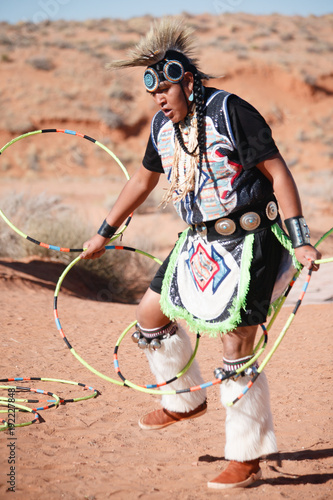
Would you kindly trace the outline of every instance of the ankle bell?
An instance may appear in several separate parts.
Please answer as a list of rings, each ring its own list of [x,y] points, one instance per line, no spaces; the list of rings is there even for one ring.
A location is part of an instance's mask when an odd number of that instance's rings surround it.
[[[145,337],[141,337],[138,342],[138,347],[141,349],[146,349],[148,346],[148,342],[146,338]]]
[[[138,344],[140,340],[142,337],[142,335],[140,331],[138,330],[136,330],[132,335],[131,337],[134,343]]]
[[[161,343],[159,339],[155,338],[150,341],[149,346],[150,349],[155,351],[156,350],[160,349],[162,347]]]
[[[155,351],[156,350],[160,349],[162,346],[160,340],[156,338],[151,340],[147,339],[146,338],[142,336],[138,341],[137,343],[139,348],[141,349],[145,349],[148,348]]]
[[[144,329],[137,323],[137,329],[131,336],[134,343],[136,343],[140,349],[144,349],[148,348],[154,351],[159,350],[162,346],[162,341],[169,338],[177,332],[178,328],[177,323],[172,321],[163,327],[150,330]]]

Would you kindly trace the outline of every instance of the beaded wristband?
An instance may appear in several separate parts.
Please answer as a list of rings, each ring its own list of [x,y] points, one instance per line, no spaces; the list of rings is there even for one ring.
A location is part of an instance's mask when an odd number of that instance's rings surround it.
[[[299,216],[286,219],[284,222],[288,231],[292,244],[293,248],[296,248],[307,245],[310,245],[310,232],[308,227],[303,216]]]
[[[97,233],[105,238],[111,238],[116,232],[118,228],[119,227],[110,226],[105,219],[102,224]]]

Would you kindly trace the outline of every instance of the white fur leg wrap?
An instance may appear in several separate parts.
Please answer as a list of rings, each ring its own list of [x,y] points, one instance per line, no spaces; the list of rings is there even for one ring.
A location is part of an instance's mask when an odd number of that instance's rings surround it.
[[[146,348],[145,352],[152,372],[156,378],[157,384],[169,380],[179,373],[187,364],[193,352],[192,346],[189,337],[181,326],[178,326],[178,332],[168,339],[162,341],[162,347],[155,351]],[[163,395],[161,403],[164,408],[170,411],[181,412],[188,412],[195,409],[205,401],[206,397],[206,389],[198,391],[173,395]],[[167,391],[173,388],[177,390],[199,385],[204,382],[200,372],[199,365],[195,359],[189,369],[177,380],[161,388],[162,391]]]
[[[222,383],[221,388],[221,400],[223,405],[226,409],[226,435],[225,458],[229,460],[244,461],[253,460],[261,456],[276,452],[277,448],[270,407],[268,383],[265,374],[261,373],[249,391],[233,406],[227,406],[227,404],[235,400],[239,395],[250,380],[248,376],[240,377],[235,381],[231,380]]]

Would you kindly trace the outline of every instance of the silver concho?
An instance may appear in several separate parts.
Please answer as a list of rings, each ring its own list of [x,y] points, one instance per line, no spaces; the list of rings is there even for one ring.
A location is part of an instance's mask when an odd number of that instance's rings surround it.
[[[240,219],[240,224],[243,229],[247,231],[251,231],[257,229],[259,226],[261,221],[260,217],[257,213],[253,212],[248,212],[244,214],[243,214],[241,218]]]
[[[230,219],[226,218],[222,218],[222,219],[217,220],[214,226],[217,233],[227,236],[232,234],[234,233],[236,229],[236,225],[234,221]]]
[[[272,201],[268,203],[266,207],[266,214],[268,219],[271,220],[271,221],[276,219],[278,212],[277,204],[273,201]]]

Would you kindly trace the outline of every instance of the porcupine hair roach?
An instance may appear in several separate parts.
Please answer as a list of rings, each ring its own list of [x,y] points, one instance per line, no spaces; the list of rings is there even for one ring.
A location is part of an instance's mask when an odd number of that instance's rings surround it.
[[[184,27],[184,21],[166,17],[159,21],[155,21],[148,32],[133,49],[128,52],[128,58],[123,60],[116,60],[106,65],[111,69],[141,66],[150,66],[164,59],[165,55],[168,50],[174,50],[184,55],[192,65],[196,67],[198,73],[202,79],[209,79],[210,77],[201,72],[198,68],[198,60],[194,55],[196,43],[194,36],[194,30],[189,27]]]

